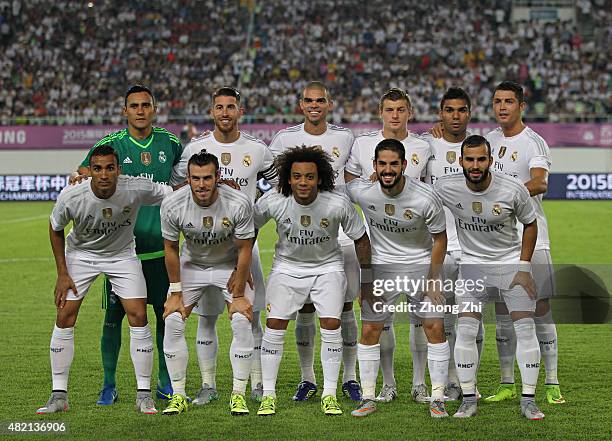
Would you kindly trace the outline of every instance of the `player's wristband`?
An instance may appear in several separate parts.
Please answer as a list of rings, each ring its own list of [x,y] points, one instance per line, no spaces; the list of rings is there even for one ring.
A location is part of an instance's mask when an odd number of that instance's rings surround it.
[[[182,290],[182,283],[180,282],[169,283],[169,289],[170,293],[181,292]]]
[[[361,268],[361,282],[362,284],[371,283],[373,282],[373,276],[372,269],[370,268]]]
[[[523,272],[531,272],[531,268],[532,266],[530,261],[525,261],[521,260],[520,262],[519,260],[519,267],[518,271]]]

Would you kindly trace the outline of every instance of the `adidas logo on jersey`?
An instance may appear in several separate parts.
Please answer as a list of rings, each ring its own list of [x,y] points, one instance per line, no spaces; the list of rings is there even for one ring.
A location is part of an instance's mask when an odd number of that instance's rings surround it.
[[[132,160],[128,157],[126,157],[123,162],[125,164],[132,164]]]
[[[90,214],[88,214],[86,218],[86,220],[93,219],[95,218]]]
[[[286,218],[282,223],[283,224],[290,224],[292,223],[290,218]]]
[[[459,202],[456,206],[457,208],[463,210],[462,204],[460,203]]]
[[[187,228],[194,228],[193,224],[190,222],[184,227]]]
[[[369,205],[368,208],[369,210],[376,211],[376,209],[374,205]]]

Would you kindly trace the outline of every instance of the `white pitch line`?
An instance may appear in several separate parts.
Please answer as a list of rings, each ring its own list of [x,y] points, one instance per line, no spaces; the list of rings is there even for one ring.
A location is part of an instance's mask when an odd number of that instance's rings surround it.
[[[38,215],[40,216],[35,216],[20,218],[6,220],[0,221],[0,225],[17,223],[29,221],[47,219],[49,218],[49,215],[42,215],[44,216]]]
[[[50,257],[33,257],[29,258],[16,258],[4,259],[0,259],[0,264],[7,263],[12,263],[33,262],[41,262],[50,261],[54,260]]]

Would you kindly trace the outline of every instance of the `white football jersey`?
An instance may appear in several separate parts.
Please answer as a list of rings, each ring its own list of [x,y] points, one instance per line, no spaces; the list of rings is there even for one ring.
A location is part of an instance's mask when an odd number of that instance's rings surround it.
[[[374,171],[373,162],[375,149],[378,143],[385,139],[382,130],[367,133],[356,137],[352,147],[350,156],[345,168],[351,174],[367,179],[371,176]],[[405,155],[407,162],[407,167],[405,173],[408,176],[419,179],[423,176],[428,159],[431,155],[430,147],[428,143],[415,135],[409,132],[407,137],[401,141],[405,149]]]
[[[462,253],[462,263],[517,263],[520,257],[521,243],[517,228],[517,220],[524,224],[532,223],[536,218],[535,210],[527,189],[519,180],[503,174],[492,172],[492,179],[488,188],[482,192],[474,192],[468,188],[463,173],[439,177],[433,187],[444,205],[450,209],[454,217]]]
[[[256,202],[254,211],[255,227],[260,228],[271,219],[275,220],[277,233],[279,238],[276,244],[272,270],[299,276],[314,275],[343,270],[343,256],[338,240],[338,231],[341,225],[346,234],[353,240],[361,238],[365,232],[363,221],[349,199],[343,195],[332,192],[319,192],[315,201],[306,206],[298,204],[292,196],[285,197],[275,189],[269,191]]]
[[[446,225],[442,202],[435,194],[432,187],[413,178],[407,177],[405,187],[398,196],[389,196],[383,192],[379,182],[372,182],[366,179],[353,179],[346,187],[351,199],[361,207],[368,224],[372,250],[372,264],[429,264],[431,260],[431,252],[433,243],[431,235],[445,231]]]
[[[492,169],[514,177],[525,183],[531,179],[530,170],[534,168],[542,168],[550,172],[551,162],[551,156],[549,148],[545,140],[529,127],[525,127],[519,134],[508,138],[504,136],[501,127],[485,135],[491,146],[494,163]],[[550,249],[550,245],[547,222],[542,204],[543,193],[533,197],[538,223],[538,240],[536,244],[536,249]]]
[[[182,246],[181,261],[207,267],[225,263],[235,263],[237,259],[237,249],[234,243],[234,239],[248,239],[254,237],[253,211],[251,202],[246,195],[225,185],[220,185],[218,189],[218,199],[208,207],[199,206],[193,199],[191,188],[187,186],[181,188],[165,199],[161,207],[161,221],[162,235],[166,240],[179,241],[181,232],[185,239]]]
[[[140,205],[160,205],[165,195],[172,193],[172,187],[156,183],[146,178],[120,175],[115,193],[109,199],[100,199],[91,190],[91,180],[85,180],[79,184],[68,186],[61,191],[59,195],[50,217],[51,226],[56,231],[63,230],[72,220],[73,226],[66,239],[66,253],[82,259],[111,260],[119,260],[136,256],[135,249],[135,241],[133,232]]]
[[[176,171],[172,179],[172,183],[184,182],[187,176],[187,164],[192,155],[204,150],[216,156],[219,162],[221,178],[235,181],[250,199],[254,202],[256,195],[258,175],[260,172],[266,180],[274,182],[277,176],[276,170],[273,164],[273,155],[264,142],[241,131],[238,140],[233,143],[222,143],[217,141],[212,132],[192,140],[184,149]]]
[[[284,129],[278,132],[273,139],[269,147],[275,158],[289,148],[305,145],[308,146],[319,146],[331,156],[334,173],[336,186],[340,186],[344,184],[344,168],[349,157],[354,139],[352,132],[348,129],[330,124],[327,124],[327,129],[322,135],[313,135],[306,132],[303,124]],[[352,241],[341,229],[339,237],[341,245],[350,244]]]
[[[458,162],[461,155],[461,146],[462,142],[454,143],[449,142],[441,138],[436,138],[429,134],[423,134],[419,137],[428,142],[431,149],[431,155],[427,163],[425,177],[425,183],[433,185],[438,177],[457,173],[462,174],[462,169]],[[447,248],[447,252],[460,251],[461,248],[459,244],[454,219],[450,210],[446,207],[444,207],[446,218]]]

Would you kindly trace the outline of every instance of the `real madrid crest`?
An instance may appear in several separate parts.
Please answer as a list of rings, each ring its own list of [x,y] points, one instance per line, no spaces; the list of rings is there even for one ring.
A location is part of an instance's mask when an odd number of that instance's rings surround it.
[[[420,162],[420,160],[418,154],[414,153],[413,153],[411,157],[411,161],[412,165],[417,166]]]
[[[166,155],[164,151],[160,151],[158,155],[158,161],[161,163],[165,163],[167,159]]]
[[[109,219],[112,218],[112,208],[103,208],[102,210],[102,214],[105,219]]]
[[[475,214],[480,214],[482,213],[482,203],[478,201],[474,201],[473,203],[472,201],[472,208]]]
[[[242,164],[246,167],[248,167],[251,165],[252,161],[251,155],[245,154],[242,160]]]
[[[505,154],[507,149],[505,146],[501,146],[498,153],[498,157],[501,159]]]
[[[228,217],[224,217],[222,221],[222,224],[223,228],[227,229],[231,228],[232,224]]]
[[[320,227],[323,228],[327,228],[329,225],[329,220],[326,218],[322,218],[320,222]]]
[[[516,151],[514,151],[511,155],[510,159],[514,162],[516,162],[518,158],[518,152]]]
[[[311,217],[308,215],[302,215],[300,219],[301,225],[305,227],[306,227],[310,226],[311,222]]]
[[[492,212],[493,215],[498,216],[502,213],[502,209],[500,204],[497,203],[493,205]]]
[[[413,214],[411,210],[410,209],[406,209],[403,215],[406,220],[411,220],[413,218]]]
[[[131,212],[131,208],[130,206],[127,206],[123,207],[123,211],[122,209],[123,214],[129,214]]]
[[[209,229],[211,229],[213,226],[213,217],[211,216],[207,216],[203,217],[203,227]]]
[[[385,204],[385,213],[390,216],[393,216],[395,213],[395,206],[392,204]]]
[[[146,166],[150,165],[151,163],[151,153],[149,152],[141,152],[141,156],[140,154],[142,164]]]
[[[338,147],[333,147],[332,150],[332,156],[335,158],[339,158],[340,156],[340,151]]]
[[[456,161],[456,152],[454,151],[447,151],[446,154],[446,158],[447,162],[452,164],[453,163]]]
[[[221,162],[222,164],[227,166],[227,165],[231,163],[231,153],[227,152],[223,152],[222,154],[221,152],[221,158],[220,156]]]

